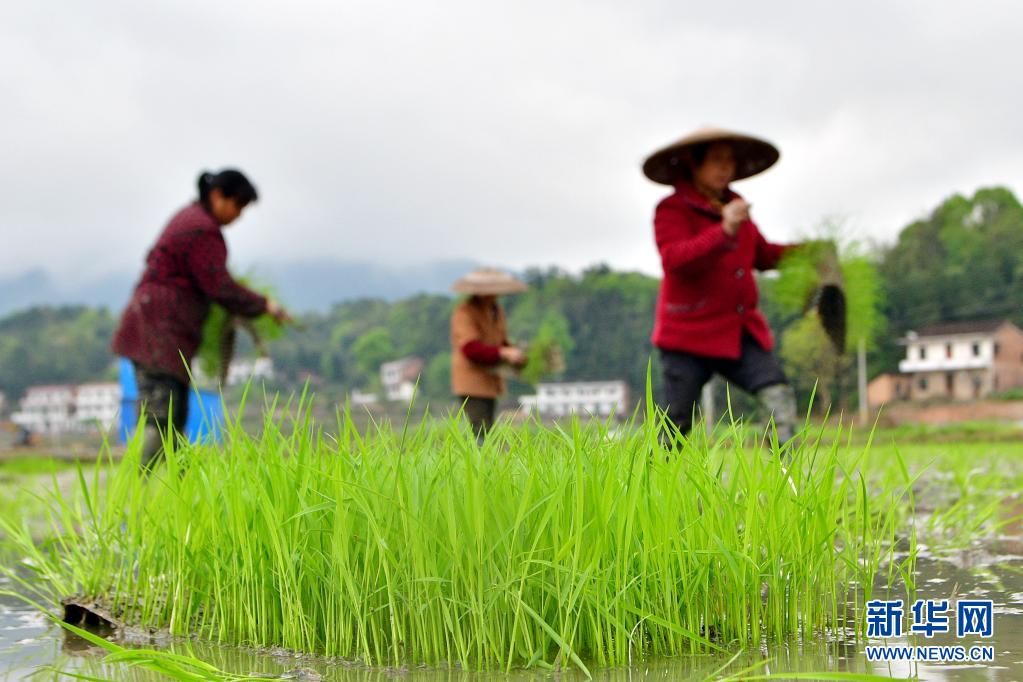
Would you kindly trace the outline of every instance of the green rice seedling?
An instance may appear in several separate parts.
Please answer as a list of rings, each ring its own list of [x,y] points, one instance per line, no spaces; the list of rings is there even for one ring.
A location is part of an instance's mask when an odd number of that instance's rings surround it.
[[[565,371],[565,354],[571,350],[572,343],[565,318],[559,314],[549,314],[542,321],[535,334],[528,344],[526,365],[518,373],[518,378],[534,386],[547,376],[559,374]]]
[[[962,442],[910,443],[906,445],[877,445],[872,448],[867,468],[877,472],[875,479],[885,468],[881,462],[897,453],[914,473],[919,529],[933,550],[948,551],[961,549],[981,539],[995,535],[1008,525],[1019,522],[1023,509],[1015,501],[1023,489],[1023,466],[1018,464],[1023,444],[1001,440],[1002,429],[995,428],[990,431],[991,442],[985,442],[983,432],[970,430],[970,437]]]
[[[41,545],[3,520],[31,576],[22,583],[50,604],[72,593],[99,599],[125,623],[223,643],[282,647],[375,664],[454,664],[473,669],[614,666],[641,658],[727,651],[786,637],[817,637],[862,620],[862,609],[847,610],[847,595],[868,599],[876,573],[893,585],[911,566],[913,536],[903,535],[912,512],[912,476],[901,466],[871,485],[862,467],[869,445],[848,449],[806,430],[781,461],[775,441],[753,437],[741,422],[721,423],[713,436],[666,444],[660,437],[666,417],[649,406],[646,416],[612,428],[610,423],[569,421],[556,426],[499,424],[481,446],[462,421],[429,419],[395,428],[384,422],[360,431],[343,410],[331,434],[312,422],[306,395],[286,404],[267,403],[262,431],[252,436],[229,418],[222,445],[168,443],[166,466],[145,477],[138,472],[139,442],[133,442],[120,463],[106,461],[90,479],[79,476],[80,505],[55,494],[49,512],[54,537]]]
[[[855,244],[843,244],[840,249],[832,241],[810,241],[801,247],[787,251],[779,266],[780,277],[771,285],[771,294],[783,308],[794,313],[806,312],[824,278],[819,270],[819,265],[825,263],[839,251],[837,263],[844,300],[843,323],[845,336],[858,344],[861,340],[868,349],[872,349],[878,333],[885,323],[880,308],[883,295],[880,279],[875,266],[869,257],[859,252]]]
[[[200,346],[196,354],[200,369],[207,377],[224,377],[234,352],[235,339],[238,327],[245,329],[252,337],[254,342],[262,349],[265,342],[279,338],[284,334],[283,325],[270,315],[265,314],[250,320],[236,317],[219,304],[212,303],[203,326]],[[252,283],[245,277],[236,279],[242,284],[252,287]],[[269,289],[258,287],[263,294],[270,295]]]
[[[122,667],[127,670],[139,670],[157,674],[164,678],[193,682],[248,682],[267,679],[267,675],[245,675],[226,672],[197,658],[186,643],[186,653],[179,653],[172,650],[162,650],[126,647],[102,637],[95,633],[64,621],[46,607],[20,593],[0,589],[0,595],[15,598],[27,603],[68,632],[107,653],[99,663],[112,667]],[[57,677],[87,680],[94,682],[112,682],[112,680],[83,672],[63,670],[47,665],[39,670],[53,672]],[[125,679],[123,673],[116,679]]]
[[[123,666],[129,669],[135,668],[154,672],[166,678],[188,682],[264,682],[268,678],[264,675],[257,676],[229,673],[221,670],[189,654],[179,654],[164,650],[128,648],[103,638],[79,627],[58,621],[60,625],[75,635],[104,650],[110,652],[102,659],[102,663],[114,666]],[[104,678],[51,668],[49,669],[62,676],[94,682],[114,682]]]

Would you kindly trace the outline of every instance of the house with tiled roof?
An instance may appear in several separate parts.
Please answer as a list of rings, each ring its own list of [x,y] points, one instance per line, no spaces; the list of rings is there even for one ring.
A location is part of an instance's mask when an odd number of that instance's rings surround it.
[[[940,399],[962,401],[981,399],[993,394],[1023,387],[1023,330],[1007,320],[978,320],[940,323],[909,332],[900,342],[906,347],[906,357],[900,361],[898,374],[880,375],[868,387],[868,402],[874,406],[898,400],[922,401]]]

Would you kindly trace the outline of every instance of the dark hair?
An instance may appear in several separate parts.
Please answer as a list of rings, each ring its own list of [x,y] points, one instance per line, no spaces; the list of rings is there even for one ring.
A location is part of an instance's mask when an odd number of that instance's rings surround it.
[[[256,188],[243,173],[234,169],[224,169],[218,173],[204,172],[199,176],[197,184],[199,195],[199,201],[204,205],[208,206],[210,192],[214,189],[218,189],[225,198],[233,198],[241,208],[258,199],[258,194]]]
[[[712,145],[712,142],[703,142],[691,146],[678,155],[671,159],[671,164],[677,168],[678,177],[686,180],[692,183],[695,170],[702,165]]]
[[[712,145],[711,143],[706,142],[691,146],[689,154],[691,163],[691,168],[694,170],[702,165]]]

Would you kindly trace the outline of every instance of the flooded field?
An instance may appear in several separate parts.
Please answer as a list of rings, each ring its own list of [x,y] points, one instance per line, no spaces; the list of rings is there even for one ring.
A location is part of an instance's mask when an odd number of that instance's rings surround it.
[[[761,646],[715,639],[725,653],[650,657],[640,650],[629,651],[630,664],[608,666],[585,660],[595,680],[661,679],[665,680],[804,679],[866,679],[870,676],[900,679],[943,680],[1023,680],[1023,528],[1018,519],[1018,476],[1020,448],[1015,442],[906,445],[899,453],[923,473],[914,484],[917,514],[898,531],[899,544],[908,543],[912,526],[918,557],[908,584],[896,575],[889,590],[887,572],[900,562],[885,563],[876,571],[873,599],[903,599],[907,616],[914,600],[993,600],[993,635],[957,637],[954,630],[928,638],[920,634],[864,641],[852,627],[823,636],[778,638],[769,635]],[[583,680],[587,677],[575,664],[564,669],[514,666],[508,671],[468,671],[459,667],[367,665],[359,661],[294,654],[289,651],[214,645],[204,641],[130,632],[116,640],[128,647],[150,648],[192,656],[228,673],[289,680],[424,680]],[[170,678],[137,668],[103,662],[105,651],[67,632],[14,596],[0,596],[0,680],[49,679],[161,680]],[[932,647],[985,645],[993,648],[993,661],[970,663],[883,662],[868,659],[867,645]],[[38,500],[29,495],[17,503],[32,517],[39,513]],[[54,480],[62,489],[73,489],[73,477],[64,469]],[[848,602],[846,618],[851,622],[863,599]],[[0,591],[25,589],[2,578]],[[881,459],[892,456],[881,446],[874,455]],[[25,519],[44,532],[38,518]],[[11,505],[3,513],[17,513]],[[8,563],[18,557],[7,554]]]
[[[750,675],[847,671],[897,678],[916,677],[921,680],[1023,680],[1023,536],[1000,538],[962,552],[920,560],[918,598],[946,599],[955,596],[994,600],[994,636],[982,642],[995,648],[995,662],[988,664],[936,664],[883,663],[867,661],[863,642],[822,641],[771,643],[759,651],[736,652],[740,656],[732,662],[729,656],[680,657],[647,661],[630,667],[606,669],[592,668],[595,680],[624,681],[639,679],[681,680],[724,679],[757,665]],[[420,681],[424,682],[494,680],[585,680],[581,671],[513,671],[509,673],[474,673],[455,669],[417,668],[381,668],[279,652],[263,652],[235,647],[221,647],[162,638],[134,644],[187,652],[226,671],[243,674],[258,673],[273,678],[291,680],[351,682]],[[105,653],[63,630],[20,601],[9,598],[0,599],[0,681],[71,679],[60,672],[82,674],[114,680],[156,681],[169,679],[159,674],[100,662]],[[928,640],[922,636],[891,639],[888,644],[943,645],[966,644],[951,633]]]

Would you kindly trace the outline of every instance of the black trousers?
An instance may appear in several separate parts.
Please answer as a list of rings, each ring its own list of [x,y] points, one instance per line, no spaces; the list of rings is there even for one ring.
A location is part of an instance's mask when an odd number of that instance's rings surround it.
[[[141,460],[142,468],[149,469],[163,457],[163,434],[184,434],[188,413],[189,385],[165,373],[145,368],[135,364],[135,373],[139,396],[140,410],[144,410],[146,417],[146,429]]]
[[[471,427],[481,441],[494,423],[497,399],[466,396],[457,396],[464,413],[469,420]]]
[[[740,358],[736,359],[716,358],[675,351],[660,349],[661,361],[664,380],[664,391],[661,406],[683,435],[689,432],[703,387],[715,374],[719,374],[732,383],[751,394],[769,386],[789,383],[775,355],[765,350],[751,336],[743,335]]]

